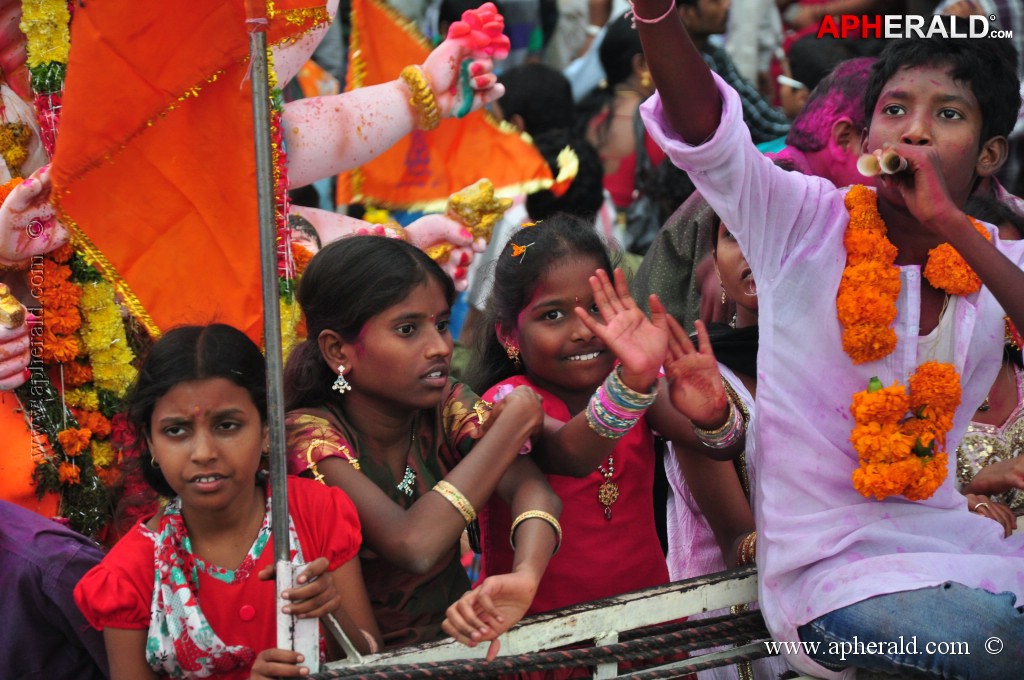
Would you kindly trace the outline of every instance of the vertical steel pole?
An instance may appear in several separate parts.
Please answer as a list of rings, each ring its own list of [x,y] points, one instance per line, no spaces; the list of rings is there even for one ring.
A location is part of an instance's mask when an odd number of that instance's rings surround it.
[[[272,163],[267,48],[266,33],[260,30],[252,30],[251,35],[251,76],[256,162],[258,210],[265,348],[267,372],[267,397],[270,457],[271,486],[273,494],[271,526],[275,549],[275,562],[289,561],[288,516],[284,426],[283,365],[279,301],[280,293],[277,262],[277,234],[275,214],[275,199]]]

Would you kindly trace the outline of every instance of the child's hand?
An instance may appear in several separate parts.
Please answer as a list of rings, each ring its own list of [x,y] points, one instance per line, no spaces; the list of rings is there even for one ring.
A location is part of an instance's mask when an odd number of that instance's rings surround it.
[[[530,426],[530,437],[538,436],[541,432],[544,421],[544,415],[541,396],[533,390],[526,386],[518,386],[503,396],[491,406],[486,418],[478,428],[477,438],[483,437],[498,420],[503,413],[511,412],[508,417]]]
[[[695,322],[699,345],[699,349],[695,348],[684,330],[673,317],[668,317],[670,332],[668,359],[665,364],[665,372],[670,388],[670,400],[674,407],[698,426],[707,429],[714,429],[728,417],[728,398],[722,382],[721,373],[714,356],[705,326],[700,320]]]
[[[461,643],[473,648],[482,642],[491,641],[486,658],[492,661],[501,649],[498,637],[518,622],[528,609],[536,592],[537,582],[523,574],[511,573],[487,577],[479,587],[466,593],[455,603],[448,608],[442,629]]]
[[[1009,537],[1016,527],[1016,518],[1011,508],[1005,504],[992,500],[986,496],[967,493],[965,496],[968,508],[971,512],[987,517],[1000,524],[1003,528],[1005,537]]]
[[[264,649],[257,657],[250,674],[250,680],[271,680],[282,677],[302,677],[310,675],[307,667],[298,665],[305,661],[304,657],[300,654],[291,650],[277,649]]]
[[[308,564],[297,578],[295,587],[282,592],[281,596],[291,602],[282,608],[282,612],[301,618],[318,618],[334,611],[340,607],[341,601],[333,580],[327,574],[329,563],[325,557],[320,557]],[[261,570],[257,576],[262,580],[274,579],[277,566],[272,564]]]
[[[939,225],[958,215],[962,217],[960,209],[949,193],[938,153],[932,145],[900,144],[885,143],[882,149],[873,152],[880,160],[883,152],[893,150],[907,161],[908,166],[906,170],[892,174],[881,174],[878,178],[879,185],[896,189],[902,198],[907,209],[924,227],[945,238]]]
[[[618,357],[622,365],[621,378],[627,386],[639,392],[646,392],[657,379],[660,368],[665,358],[669,334],[664,307],[654,294],[650,298],[651,319],[636,305],[629,292],[622,269],[616,269],[614,287],[604,271],[599,270],[589,279],[603,323],[593,318],[589,312],[580,307],[575,308],[576,314],[590,330]]]

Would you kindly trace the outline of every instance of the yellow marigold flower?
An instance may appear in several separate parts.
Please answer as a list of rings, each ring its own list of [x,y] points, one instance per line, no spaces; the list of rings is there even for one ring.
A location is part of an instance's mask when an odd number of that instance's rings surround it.
[[[115,462],[116,454],[111,445],[106,442],[93,441],[90,446],[90,450],[94,464],[97,466],[104,467],[108,466]]]
[[[62,484],[76,484],[80,483],[80,471],[77,466],[69,462],[66,461],[61,463],[58,468],[59,479]]]
[[[86,428],[77,429],[72,428],[63,430],[58,433],[58,440],[65,454],[69,457],[75,457],[81,454],[89,445],[92,434],[90,430]]]
[[[890,328],[867,324],[860,324],[843,329],[842,340],[844,351],[849,355],[855,364],[867,363],[885,357],[895,349],[897,338],[895,332]]]
[[[898,423],[906,414],[909,408],[909,399],[904,386],[898,382],[890,386],[874,392],[862,391],[854,394],[851,412],[857,423],[877,422]]]
[[[75,389],[64,392],[64,400],[69,406],[78,408],[87,411],[99,411],[99,401],[97,393],[92,390]]]

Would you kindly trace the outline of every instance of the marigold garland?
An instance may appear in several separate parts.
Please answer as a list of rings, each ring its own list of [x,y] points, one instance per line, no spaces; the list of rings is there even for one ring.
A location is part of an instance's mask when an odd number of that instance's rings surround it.
[[[920,365],[910,377],[906,388],[898,382],[885,388],[876,376],[866,390],[853,394],[851,412],[855,420],[850,439],[861,463],[852,476],[854,488],[866,497],[885,498],[899,494],[912,501],[928,499],[944,481],[948,472],[948,457],[943,448],[961,397],[960,378],[952,364],[930,361]],[[842,345],[855,364],[877,361],[895,351],[897,336],[891,326],[897,315],[896,303],[900,290],[899,272],[895,264],[898,249],[886,238],[886,227],[878,211],[876,193],[862,186],[854,186],[846,194],[845,203],[851,217],[844,238],[848,258],[837,294],[837,316],[843,328]],[[981,280],[948,242],[931,250],[923,274],[933,286],[952,295],[968,295],[980,290]],[[991,236],[981,224],[971,218],[973,226],[991,241]]]

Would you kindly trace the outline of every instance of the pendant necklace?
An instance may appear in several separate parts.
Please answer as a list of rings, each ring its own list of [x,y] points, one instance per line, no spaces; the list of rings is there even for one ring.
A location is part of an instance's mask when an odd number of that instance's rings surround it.
[[[609,522],[612,518],[612,514],[611,507],[617,500],[619,496],[619,488],[617,483],[612,478],[614,471],[614,455],[610,453],[607,463],[607,469],[604,465],[599,465],[598,470],[603,476],[605,481],[599,486],[597,498],[599,502],[603,507],[605,518]]]
[[[396,485],[397,490],[409,497],[413,496],[416,477],[416,473],[407,462],[401,482]],[[416,439],[414,428],[409,445],[409,453],[411,451]],[[408,459],[408,451],[407,456]]]

